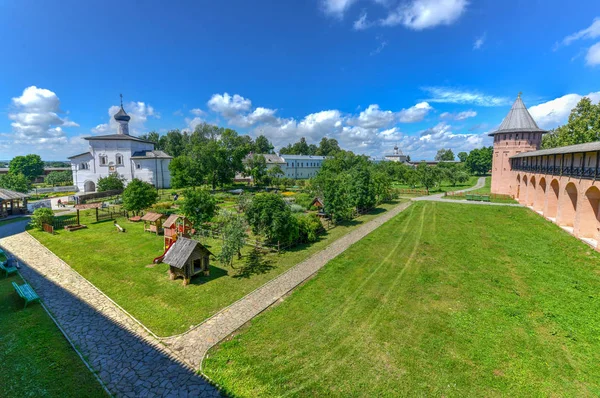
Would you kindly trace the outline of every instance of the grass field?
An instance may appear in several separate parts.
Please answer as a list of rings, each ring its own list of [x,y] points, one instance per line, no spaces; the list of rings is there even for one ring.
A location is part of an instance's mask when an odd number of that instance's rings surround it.
[[[57,327],[39,304],[32,304],[23,310],[23,302],[14,291],[11,282],[24,283],[19,276],[13,276],[6,278],[2,274],[0,282],[0,397],[106,397],[106,394],[96,379],[84,364]]]
[[[458,182],[455,187],[445,181],[442,182],[439,187],[433,188],[429,190],[430,194],[455,191],[460,190],[474,186],[476,184],[479,177],[475,176],[470,176],[468,181],[462,184]],[[420,186],[413,187],[406,184],[402,184],[395,182],[392,185],[393,188],[404,189],[425,189]]]
[[[71,232],[59,231],[54,235],[30,229],[32,235],[159,336],[166,336],[182,333],[296,264],[322,249],[361,224],[376,217],[400,202],[382,205],[371,213],[331,229],[317,242],[311,245],[301,245],[281,254],[270,254],[266,256],[273,267],[268,272],[244,278],[236,277],[237,271],[221,266],[217,261],[211,261],[211,277],[198,276],[185,288],[180,280],[170,281],[167,274],[168,264],[151,265],[152,259],[163,253],[163,237],[144,232],[142,223],[130,223],[123,219],[118,220],[119,224],[127,229],[127,233],[117,233],[111,221],[96,223],[89,217],[82,218],[82,223],[87,224],[88,229]],[[212,239],[202,239],[216,255],[220,252],[219,241]]]
[[[485,183],[484,187],[468,192],[468,194],[491,195],[490,201],[496,203],[518,203],[517,201],[509,197],[502,197],[501,194],[499,198],[491,194],[491,177],[485,177]],[[452,195],[442,197],[445,199],[462,200],[466,200],[466,197],[464,195],[458,196]]]
[[[464,397],[523,396],[600,396],[600,294],[600,254],[527,209],[420,202],[413,205],[328,264],[316,277],[302,286],[282,303],[256,318],[236,336],[212,350],[203,365],[203,372],[234,396],[363,396],[367,397],[426,396]]]

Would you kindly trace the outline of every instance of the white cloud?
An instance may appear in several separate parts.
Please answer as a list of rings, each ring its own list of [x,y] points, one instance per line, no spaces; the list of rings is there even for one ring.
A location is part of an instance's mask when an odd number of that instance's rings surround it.
[[[360,113],[358,117],[349,119],[348,124],[359,127],[370,129],[376,129],[390,126],[396,118],[396,116],[392,111],[386,110],[381,110],[377,104],[370,104],[368,108]]]
[[[509,99],[502,97],[498,97],[484,94],[477,92],[462,91],[446,87],[424,87],[423,90],[429,93],[432,97],[426,100],[430,102],[464,104],[471,104],[488,107],[505,105],[510,104]]]
[[[205,115],[205,113],[202,109],[198,108],[193,108],[195,109],[191,109],[190,112],[191,113],[196,116],[201,116]]]
[[[586,57],[586,63],[591,66],[593,66],[600,65],[600,41],[589,48]]]
[[[427,102],[420,102],[414,106],[407,109],[402,109],[398,114],[398,118],[400,122],[405,123],[412,123],[422,121],[429,111],[433,109]]]
[[[226,117],[231,117],[242,112],[248,111],[252,105],[251,101],[237,94],[231,96],[227,93],[221,94],[214,94],[208,102],[208,105],[211,110],[217,112]]]
[[[34,86],[30,86],[25,89],[20,97],[11,98],[13,107],[8,113],[8,117],[11,121],[12,134],[7,134],[8,141],[12,144],[30,145],[48,150],[54,150],[67,143],[68,139],[62,128],[67,127],[78,127],[79,125],[65,117],[60,117],[60,101],[57,95],[52,91]]]
[[[356,2],[356,0],[322,0],[321,3],[323,9],[325,13],[333,16],[338,18],[342,18],[346,10],[349,9],[352,4]]]
[[[370,23],[367,19],[367,13],[363,12],[359,18],[359,19],[354,22],[353,25],[354,30],[363,30],[367,29],[370,25]]]
[[[370,53],[370,57],[371,56],[381,53],[382,50],[387,46],[388,42],[385,40],[384,40],[379,36],[378,35],[377,39],[379,42],[379,44],[377,48]]]
[[[409,29],[420,30],[431,28],[441,25],[449,25],[455,22],[464,12],[468,3],[467,0],[413,0],[408,4],[402,4],[396,9],[389,13],[386,18],[380,21],[380,24],[384,26],[395,26],[401,24]]]
[[[486,34],[484,33],[483,35],[477,38],[476,39],[474,43],[473,48],[475,50],[479,50],[484,44],[486,40]]]
[[[533,106],[528,109],[531,115],[541,128],[550,129],[557,127],[566,123],[571,111],[583,97],[582,95],[571,93],[544,103]],[[598,103],[600,100],[600,92],[592,92],[585,96],[591,99],[593,103]]]
[[[467,110],[469,111],[464,111],[456,113],[453,113],[445,112],[440,115],[441,119],[452,120],[460,121],[477,116],[477,112],[472,110]]]
[[[577,40],[584,39],[592,39],[600,37],[600,18],[595,18],[592,24],[587,28],[581,30],[564,38],[561,43],[566,46]],[[556,47],[559,47],[558,43]]]
[[[185,118],[186,127],[182,129],[182,132],[192,132],[194,131],[196,126],[200,124],[206,122],[200,117],[197,116],[193,118]]]
[[[124,109],[131,118],[129,124],[129,131],[131,135],[138,135],[146,133],[146,129],[145,124],[149,118],[160,118],[160,116],[151,105],[141,102],[130,102],[124,105]],[[91,130],[93,134],[115,134],[118,130],[118,123],[115,121],[113,116],[119,111],[120,106],[114,105],[108,108],[109,121],[106,123],[100,124],[93,128]]]

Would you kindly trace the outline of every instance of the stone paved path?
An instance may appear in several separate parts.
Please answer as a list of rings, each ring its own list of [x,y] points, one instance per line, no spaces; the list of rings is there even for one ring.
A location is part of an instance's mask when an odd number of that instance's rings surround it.
[[[169,397],[210,397],[219,396],[219,392],[185,364],[175,358],[172,352],[167,349],[149,333],[108,298],[66,264],[28,234],[24,232],[0,239],[0,245],[21,260],[21,274],[34,288],[46,306],[112,394],[119,397],[150,397],[154,396]]]
[[[280,299],[294,288],[312,276],[328,262],[340,254],[355,243],[408,207],[410,202],[399,205],[380,216],[368,222],[334,242],[325,249],[315,254],[231,305],[184,334],[163,339],[164,343],[186,362],[196,368],[200,368],[207,351],[212,347]]]

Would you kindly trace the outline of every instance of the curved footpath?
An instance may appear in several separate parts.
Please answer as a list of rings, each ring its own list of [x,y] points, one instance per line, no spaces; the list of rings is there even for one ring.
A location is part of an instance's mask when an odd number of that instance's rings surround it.
[[[445,199],[443,198],[444,194],[442,193],[440,194],[418,197],[411,199],[414,201],[431,201],[447,203],[455,203],[473,205],[500,206],[523,207],[521,204],[514,203],[503,203],[485,202],[473,201],[461,200]],[[472,187],[461,190],[455,191],[457,193],[473,191],[485,187],[485,177],[479,177],[477,183]]]

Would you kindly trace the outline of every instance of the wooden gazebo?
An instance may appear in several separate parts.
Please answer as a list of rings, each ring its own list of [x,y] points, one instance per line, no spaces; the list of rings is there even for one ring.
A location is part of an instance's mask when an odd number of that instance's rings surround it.
[[[26,214],[27,212],[27,199],[28,195],[18,192],[6,189],[0,188],[0,218],[6,217],[11,215]]]
[[[211,252],[199,242],[185,237],[180,237],[169,249],[164,258],[163,262],[169,265],[169,276],[171,280],[181,277],[183,278],[183,286],[188,285],[192,277],[201,273],[208,277],[210,273],[210,258]]]
[[[167,217],[164,215],[159,213],[149,212],[144,215],[141,219],[144,223],[144,231],[155,233],[157,235],[163,231],[163,220]]]

